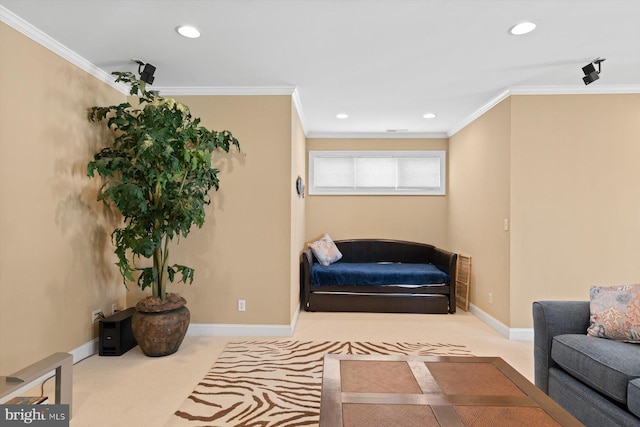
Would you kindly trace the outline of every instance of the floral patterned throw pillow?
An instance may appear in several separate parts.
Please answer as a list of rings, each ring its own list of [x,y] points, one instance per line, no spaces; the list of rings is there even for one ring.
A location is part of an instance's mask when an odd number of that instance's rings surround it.
[[[325,234],[323,238],[318,241],[311,243],[308,245],[311,249],[313,253],[320,263],[324,266],[328,266],[333,263],[341,259],[342,255],[333,241],[329,235]]]
[[[590,289],[590,325],[586,333],[591,336],[635,343],[640,343],[640,284],[604,287],[595,286]]]

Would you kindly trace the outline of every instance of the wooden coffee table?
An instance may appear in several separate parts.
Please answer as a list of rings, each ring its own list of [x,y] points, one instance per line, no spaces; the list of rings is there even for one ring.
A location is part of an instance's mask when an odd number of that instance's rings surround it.
[[[348,355],[326,354],[324,360],[320,415],[320,427],[391,426],[411,427],[416,426],[488,426],[492,427],[509,426],[583,426],[576,419],[499,357],[463,357]]]

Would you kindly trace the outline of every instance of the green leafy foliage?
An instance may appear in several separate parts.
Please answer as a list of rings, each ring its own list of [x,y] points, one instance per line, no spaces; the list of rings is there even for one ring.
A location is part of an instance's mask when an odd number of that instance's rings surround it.
[[[205,219],[205,206],[211,203],[209,192],[212,188],[219,189],[218,170],[211,167],[212,157],[218,149],[228,153],[233,145],[240,150],[239,141],[228,131],[209,130],[200,125],[200,119],[192,117],[188,107],[170,98],[165,98],[146,90],[145,84],[129,72],[115,72],[117,82],[124,82],[131,86],[130,94],[140,97],[137,109],[129,103],[89,109],[89,121],[103,123],[114,133],[114,143],[96,153],[87,170],[89,177],[99,175],[103,182],[97,200],[115,205],[124,217],[124,226],[115,230],[112,235],[119,268],[125,283],[136,280],[134,273],[138,272],[137,285],[142,289],[152,287],[153,295],[165,299],[167,279],[172,283],[179,273],[181,282],[192,283],[195,270],[183,265],[168,265],[169,244],[174,237],[187,237],[193,225],[202,227]],[[153,259],[153,267],[138,268],[131,262],[140,257]]]

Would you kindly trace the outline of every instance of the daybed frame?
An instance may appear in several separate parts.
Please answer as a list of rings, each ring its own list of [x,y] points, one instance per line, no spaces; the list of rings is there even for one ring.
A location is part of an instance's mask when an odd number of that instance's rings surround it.
[[[456,313],[455,278],[457,255],[428,244],[394,240],[362,239],[353,240],[339,240],[334,242],[344,257],[338,262],[382,262],[427,263],[432,264],[449,276],[449,283],[445,284],[367,286],[314,286],[310,285],[311,267],[316,260],[309,250],[304,251],[301,258],[301,298],[303,308],[307,311],[376,312],[415,313]]]

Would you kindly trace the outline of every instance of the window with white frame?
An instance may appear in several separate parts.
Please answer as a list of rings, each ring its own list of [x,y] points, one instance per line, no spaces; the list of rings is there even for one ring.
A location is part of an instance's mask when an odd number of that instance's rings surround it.
[[[445,170],[446,158],[445,151],[309,151],[309,195],[445,195]]]

